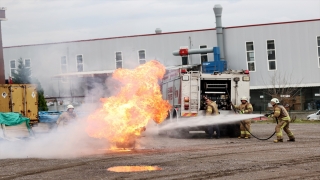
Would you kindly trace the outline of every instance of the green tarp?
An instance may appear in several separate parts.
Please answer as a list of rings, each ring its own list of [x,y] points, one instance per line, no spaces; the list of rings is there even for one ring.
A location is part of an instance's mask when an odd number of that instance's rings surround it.
[[[30,119],[21,115],[20,113],[9,112],[3,113],[0,112],[0,124],[5,124],[7,126],[11,126],[18,125],[22,123],[26,123],[26,124],[29,130],[30,128],[30,124],[29,126]]]

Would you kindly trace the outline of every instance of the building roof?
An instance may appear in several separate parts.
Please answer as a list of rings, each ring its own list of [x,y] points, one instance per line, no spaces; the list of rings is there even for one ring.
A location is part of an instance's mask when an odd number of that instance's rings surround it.
[[[74,72],[58,74],[53,76],[53,78],[58,78],[75,77],[92,77],[96,75],[101,75],[103,74],[110,75],[116,70],[103,70],[101,71],[94,71],[78,72]],[[168,70],[173,70],[183,68],[189,68],[194,66],[196,65],[178,65],[176,66],[169,66],[165,68]]]
[[[174,34],[191,32],[208,31],[214,30],[217,28],[207,28],[209,29],[190,30],[182,31],[170,32],[162,33],[146,34],[136,35],[126,36],[122,36],[105,38],[91,39],[83,40],[69,41],[61,42],[47,43],[39,44],[21,45],[4,47],[2,48],[13,48],[18,47],[33,46],[42,45],[61,44],[66,43],[83,42],[90,41],[107,40],[111,39],[130,38],[136,37],[151,36],[155,36],[169,34]],[[320,21],[320,19],[312,19],[308,20],[291,21],[283,22],[278,22],[272,23],[258,24],[248,25],[238,26],[224,27],[224,29],[241,28],[251,27],[258,26],[262,26],[275,25],[282,24],[299,23],[315,21]]]
[[[58,78],[75,77],[93,77],[95,75],[104,75],[102,74],[110,75],[115,71],[113,70],[105,70],[101,71],[95,71],[79,72],[74,72],[59,74],[52,77],[54,78]]]
[[[290,88],[295,87],[300,88],[300,87],[304,88],[302,87],[316,87],[320,86],[320,83],[310,83],[306,84],[300,83],[302,84],[291,84],[285,87],[292,87]],[[264,86],[250,86],[250,90],[254,90],[265,89],[272,87],[269,85],[270,86],[266,85]]]

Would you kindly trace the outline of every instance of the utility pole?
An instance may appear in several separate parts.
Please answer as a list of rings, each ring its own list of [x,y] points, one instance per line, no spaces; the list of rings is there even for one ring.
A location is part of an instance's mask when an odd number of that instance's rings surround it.
[[[5,16],[5,12],[6,8],[2,7],[0,7],[0,84],[5,84],[5,75],[4,62],[3,51],[2,38],[1,25],[1,21],[5,21],[6,20]]]

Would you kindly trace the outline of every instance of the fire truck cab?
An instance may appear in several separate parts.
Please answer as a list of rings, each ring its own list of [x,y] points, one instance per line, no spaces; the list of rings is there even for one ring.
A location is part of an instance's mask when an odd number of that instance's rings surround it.
[[[172,105],[172,109],[168,113],[167,118],[163,124],[185,120],[190,117],[201,116],[205,116],[205,108],[206,106],[203,97],[205,96],[209,99],[216,102],[220,114],[234,113],[231,106],[231,102],[235,105],[240,104],[240,97],[245,96],[250,98],[249,91],[250,87],[249,86],[250,78],[248,70],[226,70],[226,61],[220,61],[219,51],[219,47],[214,47],[212,52],[214,53],[214,61],[204,63],[200,65],[184,65],[176,67],[168,68],[161,84],[163,99],[167,100]],[[235,122],[231,123],[225,123],[219,124],[221,136],[225,136],[234,137],[240,135],[239,122]],[[165,133],[171,136],[189,135],[189,131],[206,131],[207,127],[189,127],[185,128],[181,128],[159,133]]]

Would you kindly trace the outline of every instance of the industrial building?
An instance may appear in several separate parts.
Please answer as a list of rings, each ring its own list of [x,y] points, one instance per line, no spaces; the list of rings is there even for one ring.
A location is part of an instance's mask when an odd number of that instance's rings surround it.
[[[94,85],[105,83],[105,78],[111,75],[116,68],[125,68],[132,69],[146,62],[154,59],[159,61],[168,68],[182,65],[182,59],[187,57],[173,56],[172,52],[184,48],[194,49],[216,47],[217,43],[216,29],[218,28],[203,29],[174,32],[164,32],[158,27],[154,33],[148,34],[74,41],[4,47],[5,78],[8,79],[18,66],[18,59],[22,58],[25,66],[31,68],[31,75],[38,78],[44,90],[47,99],[51,98],[76,104],[83,102],[83,98]],[[273,86],[280,87],[277,83],[273,81],[274,77],[281,77],[284,81],[279,83],[285,86],[299,88],[299,93],[295,99],[293,110],[316,109],[320,107],[320,19],[307,20],[227,27],[223,27],[223,40],[224,44],[221,48],[221,59],[227,61],[227,68],[237,70],[247,68],[250,72],[250,83],[251,95],[250,100],[255,109],[264,108],[270,97],[265,94],[265,90]],[[198,64],[208,61],[213,61],[213,53],[189,55],[187,60],[188,64]],[[214,12],[212,18],[212,26],[215,27]],[[280,97],[291,96],[287,94],[279,94]]]

